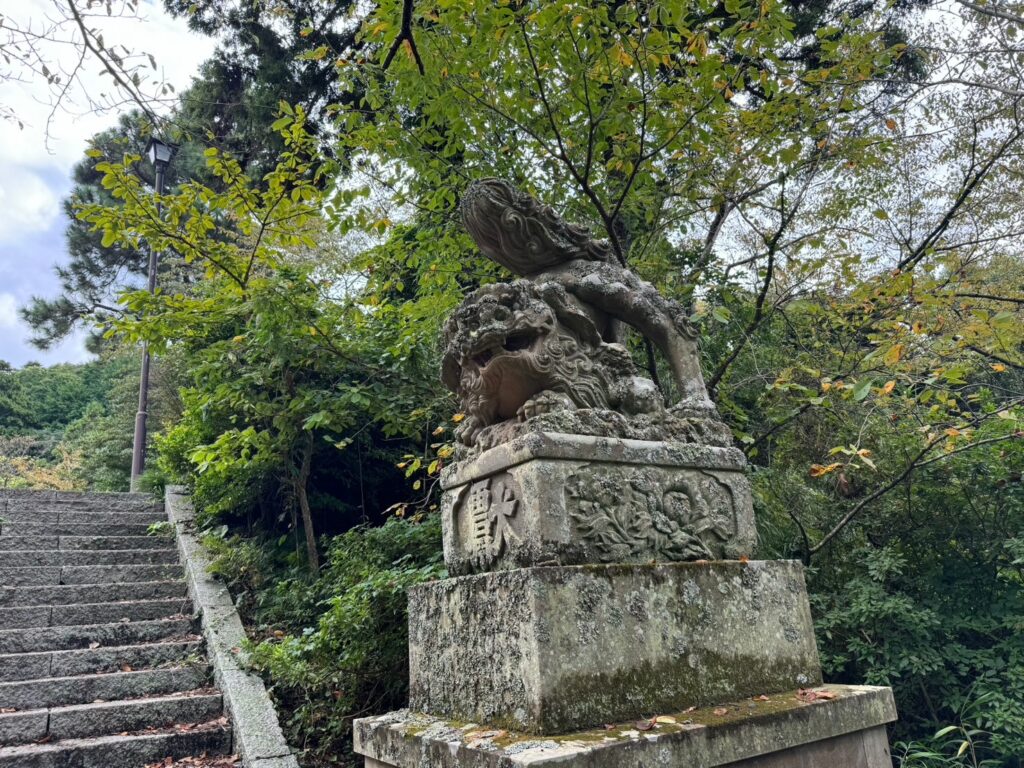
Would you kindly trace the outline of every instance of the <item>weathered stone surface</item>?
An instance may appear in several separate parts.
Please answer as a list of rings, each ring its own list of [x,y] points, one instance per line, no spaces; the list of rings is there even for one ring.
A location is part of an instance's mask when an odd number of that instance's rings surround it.
[[[210,574],[211,555],[201,545],[194,531],[195,513],[184,486],[168,486],[166,504],[170,521],[174,527],[190,596],[200,612],[203,632],[217,687],[222,691],[225,707],[232,720],[234,748],[249,768],[298,768],[298,763],[283,735],[275,708],[261,678],[245,668],[245,653],[242,649],[246,642],[246,634],[227,587]]]
[[[150,496],[0,491],[0,768],[132,768],[179,757],[229,753],[233,744],[221,694],[211,690],[203,644],[192,633],[191,605],[173,537],[148,535],[149,524],[166,520],[162,505]]]
[[[773,753],[728,764],[727,768],[821,768],[825,766],[840,766],[844,768],[889,768],[892,764],[889,750],[887,731],[883,725],[848,734],[834,737]]]
[[[53,740],[83,738],[132,731],[166,728],[178,724],[206,723],[221,716],[223,707],[220,693],[185,696],[176,695],[120,701],[93,703],[50,709],[49,734]]]
[[[196,666],[189,666],[94,675],[7,682],[0,683],[0,708],[32,709],[88,703],[100,699],[107,700],[122,699],[192,690],[206,685],[209,681],[208,669]]]
[[[485,256],[524,279],[486,285],[469,295],[451,315],[445,327],[442,381],[458,395],[466,417],[455,433],[466,455],[517,438],[531,421],[557,415],[547,428],[577,433],[724,444],[729,438],[709,400],[700,370],[695,331],[684,308],[664,296],[621,263],[607,242],[595,240],[585,228],[565,222],[551,209],[499,179],[482,179],[467,187],[460,206],[464,225]],[[625,344],[624,325],[632,326],[665,355],[686,414],[666,408],[657,385],[639,375]],[[581,418],[561,418],[575,411]]]
[[[524,735],[474,723],[466,724],[403,711],[356,721],[354,727],[355,751],[367,758],[366,768],[515,768],[519,766],[571,768],[715,768],[722,765],[734,768],[823,768],[890,768],[877,746],[878,728],[896,717],[891,691],[886,688],[829,685],[825,697],[808,702],[791,691],[709,707],[670,715],[675,722],[630,721],[557,737]],[[800,761],[816,754],[829,756],[829,761]],[[793,762],[770,762],[771,755],[784,756]]]
[[[0,606],[60,606],[111,601],[145,600],[179,598],[186,596],[186,586],[183,580],[73,585],[60,585],[17,587],[0,587]]]
[[[175,759],[203,754],[212,755],[230,754],[231,745],[231,730],[225,726],[184,732],[173,731],[125,735],[106,736],[95,738],[66,740],[49,744],[35,744],[0,747],[0,768],[117,768],[134,768],[170,758]]]
[[[60,584],[85,584],[163,581],[180,579],[183,574],[181,565],[176,564],[146,565],[116,565],[64,566],[60,573]]]
[[[635,563],[705,559],[736,559],[753,554],[756,535],[749,484],[744,474],[745,460],[739,450],[692,444],[614,439],[552,433],[531,434],[486,451],[474,460],[452,465],[443,476],[443,518],[445,559],[450,572],[456,575],[479,571],[553,564],[566,565],[602,562]]]
[[[195,640],[176,642],[158,642],[140,645],[65,651],[26,653],[0,656],[0,682],[56,677],[65,677],[118,671],[125,667],[141,669],[182,663],[190,657],[194,660],[201,658],[203,651],[202,643]]]
[[[94,642],[104,646],[120,646],[183,638],[191,632],[191,621],[184,619],[158,619],[158,620],[92,625],[0,630],[0,655],[53,650],[68,650],[93,647]]]
[[[0,746],[11,744],[20,744],[42,739],[47,735],[48,721],[48,711],[44,709],[24,712],[0,713]]]
[[[175,549],[101,550],[60,550],[56,549],[48,551],[31,549],[22,551],[8,551],[2,556],[6,567],[63,566],[106,565],[135,565],[172,564],[178,562],[178,553]]]
[[[820,683],[820,672],[801,567],[793,562],[715,562],[532,568],[462,577],[417,586],[410,590],[410,706],[417,711],[537,733],[556,733],[628,717]]]

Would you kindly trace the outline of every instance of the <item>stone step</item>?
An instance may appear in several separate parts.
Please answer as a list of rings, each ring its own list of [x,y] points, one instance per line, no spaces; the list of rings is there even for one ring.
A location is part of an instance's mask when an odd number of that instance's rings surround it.
[[[12,629],[34,627],[49,627],[150,620],[175,616],[191,616],[193,612],[191,601],[186,598],[130,601],[54,606],[25,606],[0,608],[0,626]]]
[[[64,584],[98,584],[103,583],[174,580],[183,578],[183,570],[180,564],[164,564],[162,565],[101,565],[79,566],[43,566],[0,568],[0,583],[10,586],[42,586]]]
[[[7,551],[48,550],[59,549],[60,536],[6,536],[0,535],[0,551]]]
[[[0,683],[0,709],[14,708],[18,710],[37,709],[102,701],[112,701],[194,690],[210,683],[210,674],[206,666],[182,666],[167,668],[114,673],[14,681]]]
[[[107,492],[17,489],[7,489],[0,492],[0,502],[13,502],[18,500],[36,502],[75,503],[111,503],[135,505],[158,504],[159,502],[152,494],[127,492]]]
[[[203,754],[214,755],[228,754],[231,746],[231,733],[221,717],[202,726],[185,731],[170,729],[164,732],[108,736],[89,739],[69,740],[45,744],[20,745],[0,748],[0,768],[139,768],[145,764]]]
[[[148,524],[75,523],[61,522],[56,524],[48,523],[18,522],[5,523],[0,515],[0,537],[13,536],[23,537],[30,536],[114,536],[118,537],[129,536],[147,536],[150,527]]]
[[[44,509],[9,509],[0,511],[0,518],[5,524],[30,523],[53,525],[58,524],[141,524],[148,525],[167,521],[164,511],[139,512],[75,511]]]
[[[90,565],[175,564],[180,560],[176,549],[123,549],[121,550],[35,550],[9,551],[1,557],[5,567],[24,567],[66,565]]]
[[[65,550],[108,550],[131,549],[161,549],[172,548],[176,545],[173,537],[170,533],[158,535],[130,536],[60,536],[58,549]],[[4,541],[0,537],[0,542]]]
[[[103,495],[93,495],[77,498],[48,498],[44,495],[32,494],[4,497],[0,493],[0,512],[27,509],[49,509],[73,512],[80,511],[112,511],[145,514],[162,511],[163,504],[151,498],[147,500],[125,500]]]
[[[192,632],[191,620],[174,618],[146,621],[70,626],[0,630],[0,654],[14,654],[40,651],[85,649],[94,643],[99,647],[122,646],[176,639],[186,639]]]
[[[177,665],[186,660],[201,658],[204,649],[202,641],[197,639],[173,642],[154,642],[146,644],[97,648],[80,650],[36,652],[0,655],[0,681],[6,682],[24,680],[149,669],[164,665]]]
[[[221,716],[223,709],[222,696],[218,693],[187,692],[182,694],[24,711],[0,715],[0,744],[10,745],[31,743],[46,739],[51,741],[95,737],[126,732],[163,729],[174,725],[208,722]]]
[[[50,550],[75,551],[88,550],[124,550],[169,549],[174,547],[174,538],[169,535],[103,536],[0,536],[0,551],[27,551]]]
[[[8,587],[0,587],[0,607],[25,606],[55,606],[107,602],[113,602],[180,598],[188,594],[184,580],[163,580],[122,583],[80,584]]]

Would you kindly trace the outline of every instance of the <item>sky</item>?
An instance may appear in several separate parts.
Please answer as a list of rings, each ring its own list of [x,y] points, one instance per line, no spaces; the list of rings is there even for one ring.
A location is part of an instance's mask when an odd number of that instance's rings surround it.
[[[32,360],[48,365],[63,362],[81,362],[90,358],[83,345],[84,334],[79,334],[50,350],[42,351],[29,344],[31,331],[20,319],[18,311],[33,296],[56,297],[60,287],[52,267],[67,260],[64,232],[67,222],[60,203],[71,189],[71,169],[84,155],[89,137],[115,124],[117,111],[98,114],[88,112],[83,95],[72,93],[63,110],[57,112],[47,131],[47,118],[51,111],[49,90],[40,79],[18,82],[0,79],[0,103],[11,109],[24,127],[13,121],[0,119],[0,359],[19,367]],[[189,32],[185,22],[168,17],[158,1],[142,0],[138,19],[100,19],[96,23],[101,27],[107,47],[121,42],[132,50],[153,53],[163,78],[179,91],[187,87],[199,64],[213,52],[214,40]],[[20,0],[13,9],[5,4],[4,14],[23,25],[31,23],[38,28],[51,13],[54,0]],[[95,62],[88,64],[84,82],[94,95],[110,88],[108,79],[100,76]],[[69,47],[54,47],[51,54],[69,65],[66,58],[76,53]]]

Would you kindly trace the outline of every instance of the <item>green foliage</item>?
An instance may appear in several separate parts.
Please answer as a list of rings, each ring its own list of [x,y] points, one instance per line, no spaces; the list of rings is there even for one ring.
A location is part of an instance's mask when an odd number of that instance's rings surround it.
[[[119,351],[108,349],[99,360],[82,365],[32,366],[0,373],[0,436],[8,435],[0,450],[9,480],[32,486],[51,488],[88,488],[101,491],[127,490],[130,472],[133,425],[138,393],[138,357],[134,350]],[[156,385],[156,405],[151,416],[155,423],[168,414],[167,399]]]
[[[230,540],[213,544],[219,555],[213,570],[229,581],[247,616],[247,621],[263,639],[252,647],[254,665],[268,678],[290,743],[304,751],[304,760],[317,765],[351,765],[351,721],[355,717],[404,705],[407,694],[406,590],[410,586],[443,576],[439,518],[436,514],[418,522],[393,518],[379,528],[359,527],[328,542],[326,562],[318,578],[313,583],[293,559],[279,560],[282,550],[273,544]]]

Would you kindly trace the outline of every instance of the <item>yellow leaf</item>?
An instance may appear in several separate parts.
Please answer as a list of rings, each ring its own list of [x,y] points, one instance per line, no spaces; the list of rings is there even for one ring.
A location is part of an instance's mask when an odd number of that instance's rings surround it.
[[[446,428],[443,426],[438,426],[432,433],[433,436],[437,436],[442,434],[444,433]]]
[[[897,124],[895,120],[890,118],[885,121],[886,126],[889,130],[894,131],[897,129]]]
[[[459,423],[465,419],[465,413],[457,413],[453,415],[452,420],[455,423]]]
[[[663,715],[655,718],[655,721],[660,724],[676,724],[677,722],[676,718],[669,716]]]
[[[924,324],[919,321],[915,321],[912,325],[912,329],[913,333],[917,334],[921,334],[925,332]]]
[[[242,335],[238,335],[234,337],[233,337],[232,341],[235,343],[240,343],[244,341],[246,336]]]
[[[857,455],[862,458],[866,458],[872,456],[872,451],[868,449],[862,449],[857,450]]]
[[[943,432],[949,437],[956,437],[962,434],[959,429],[953,428],[948,428]]]
[[[882,393],[887,395],[891,393],[894,389],[896,382],[893,380],[889,380],[881,389]]]
[[[1007,369],[1006,365],[1000,363],[991,364],[991,367],[995,372],[1000,373],[1005,372]]]
[[[896,344],[887,351],[885,355],[884,360],[887,365],[893,365],[899,362],[903,355],[905,348],[905,344]]]

